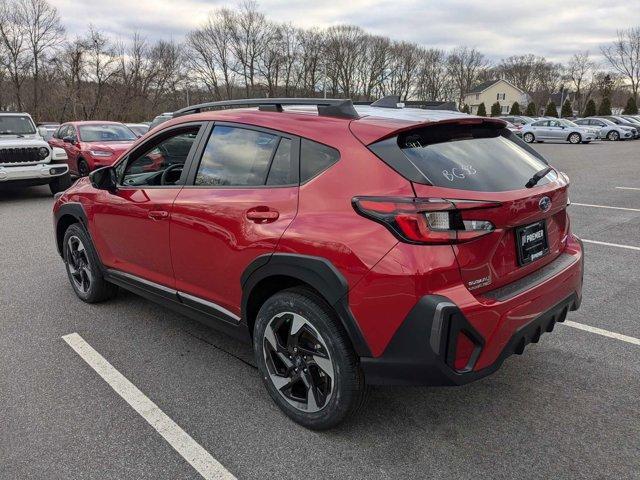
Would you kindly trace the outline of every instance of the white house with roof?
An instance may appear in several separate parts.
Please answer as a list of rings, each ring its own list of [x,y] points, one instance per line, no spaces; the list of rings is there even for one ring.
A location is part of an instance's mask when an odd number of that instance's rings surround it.
[[[477,85],[469,92],[465,94],[464,103],[469,106],[471,114],[477,114],[478,108],[481,103],[485,104],[487,114],[489,114],[491,107],[495,102],[499,102],[501,106],[501,110],[503,114],[508,114],[514,102],[518,102],[522,111],[526,108],[529,98],[528,94],[504,79],[497,79],[481,83]]]

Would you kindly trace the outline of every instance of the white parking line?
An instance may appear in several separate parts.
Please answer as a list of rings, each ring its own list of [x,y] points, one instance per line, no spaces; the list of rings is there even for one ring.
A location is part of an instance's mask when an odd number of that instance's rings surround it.
[[[636,208],[621,207],[609,206],[586,204],[571,202],[571,205],[596,208],[609,209],[619,210],[630,211],[640,212],[640,209]]]
[[[633,250],[640,251],[640,247],[627,245],[626,245],[604,242],[592,240],[582,239],[583,242],[588,243],[602,245],[620,248]]]
[[[640,191],[640,188],[636,187],[615,187],[616,189],[627,190],[636,190]]]
[[[230,480],[236,478],[228,471],[201,446],[172,420],[154,403],[95,350],[77,333],[71,333],[61,338],[94,370],[139,414],[206,480]]]
[[[595,327],[576,322],[565,320],[564,325],[574,328],[593,333],[603,336],[615,339],[639,346],[640,346],[640,339],[633,337],[609,331]]]

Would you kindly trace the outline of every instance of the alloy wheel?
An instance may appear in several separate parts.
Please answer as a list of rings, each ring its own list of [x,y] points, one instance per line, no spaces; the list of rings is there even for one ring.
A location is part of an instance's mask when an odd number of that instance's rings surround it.
[[[580,141],[581,139],[579,134],[575,133],[573,134],[571,134],[569,138],[570,143],[575,144],[580,143]]]
[[[609,139],[612,141],[616,141],[619,139],[619,135],[617,131],[611,131],[609,134]]]
[[[534,139],[534,138],[533,134],[529,133],[525,133],[523,140],[524,139],[526,143],[532,143]]]
[[[76,236],[72,236],[68,238],[67,247],[67,263],[72,280],[77,290],[83,293],[87,293],[91,287],[93,276],[91,272],[89,258],[86,250],[81,240]]]
[[[267,370],[270,380],[283,398],[296,409],[308,413],[318,412],[328,404],[333,392],[335,379],[334,366],[330,353],[323,338],[307,319],[300,315],[292,312],[285,312],[272,317],[266,327],[263,337],[263,352]]]

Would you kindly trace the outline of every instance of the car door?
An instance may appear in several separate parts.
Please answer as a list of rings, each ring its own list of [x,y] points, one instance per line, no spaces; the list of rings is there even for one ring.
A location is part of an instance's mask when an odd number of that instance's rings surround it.
[[[121,273],[168,287],[173,287],[174,281],[169,242],[169,227],[174,201],[187,177],[188,164],[199,141],[202,123],[188,123],[162,131],[139,145],[119,162],[115,168],[119,186],[115,192],[100,191],[92,217],[92,237],[105,265]]]
[[[550,120],[547,127],[548,137],[551,140],[560,140],[564,139],[564,129],[558,121],[554,120]]]
[[[531,125],[531,129],[537,139],[541,140],[545,140],[549,138],[549,131],[548,127],[549,121],[539,121],[535,122]]]
[[[299,160],[300,140],[296,137],[261,128],[217,122],[203,143],[199,162],[194,161],[187,184],[176,197],[171,223],[171,250],[177,290],[184,301],[206,311],[222,312],[222,319],[239,322],[241,297],[241,276],[247,266],[259,256],[272,253],[282,235],[297,213],[299,182]]]

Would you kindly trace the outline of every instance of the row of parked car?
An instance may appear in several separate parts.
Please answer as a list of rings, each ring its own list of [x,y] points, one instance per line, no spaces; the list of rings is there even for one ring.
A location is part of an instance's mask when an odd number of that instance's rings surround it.
[[[568,142],[573,144],[588,143],[597,140],[604,140],[615,141],[636,139],[640,138],[640,115],[602,116],[572,119],[547,117],[512,116],[498,117],[508,122],[509,129],[528,143],[550,141]]]
[[[68,188],[71,183],[70,175],[83,176],[97,168],[111,164],[138,138],[145,134],[151,126],[145,124],[126,124],[115,122],[93,121],[70,122],[62,124],[48,122],[36,124],[28,113],[0,112],[0,185],[5,184],[20,186],[48,185],[54,194]]]

